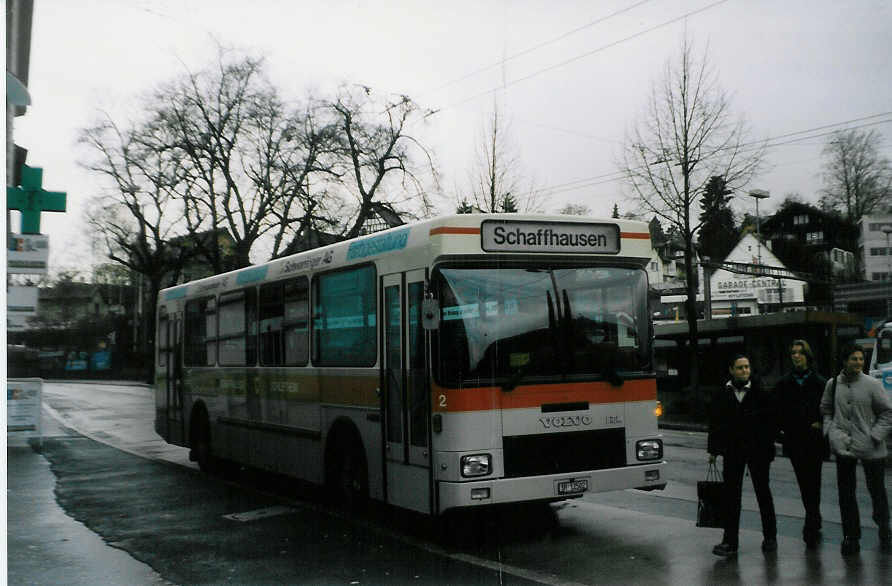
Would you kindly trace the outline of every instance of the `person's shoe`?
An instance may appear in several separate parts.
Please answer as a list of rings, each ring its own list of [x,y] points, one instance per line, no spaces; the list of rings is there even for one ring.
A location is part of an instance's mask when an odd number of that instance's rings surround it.
[[[761,548],[763,552],[768,553],[777,551],[777,543],[776,538],[770,537],[763,540]]]
[[[892,532],[888,529],[880,531],[879,536],[880,550],[884,552],[892,552]]]
[[[845,537],[841,545],[841,554],[845,556],[852,555],[856,554],[860,552],[860,544],[858,539],[856,538]]]
[[[722,542],[714,547],[712,551],[715,555],[722,557],[728,558],[732,557],[736,557],[738,548],[737,546]]]
[[[816,549],[821,540],[821,530],[803,530],[803,539],[806,545],[807,549]]]

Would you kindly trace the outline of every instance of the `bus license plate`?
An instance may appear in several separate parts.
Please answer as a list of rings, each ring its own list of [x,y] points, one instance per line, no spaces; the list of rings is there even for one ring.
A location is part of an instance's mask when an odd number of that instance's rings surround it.
[[[571,494],[585,492],[588,488],[588,479],[580,479],[578,480],[571,480],[559,482],[557,487],[559,495]]]

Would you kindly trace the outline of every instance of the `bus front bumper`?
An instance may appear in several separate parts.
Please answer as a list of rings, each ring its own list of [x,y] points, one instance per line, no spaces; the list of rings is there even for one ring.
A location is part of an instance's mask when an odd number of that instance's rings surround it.
[[[646,490],[662,489],[666,485],[665,461],[610,469],[517,478],[504,478],[462,482],[439,482],[439,513],[455,508],[482,506],[541,500],[562,500],[581,496],[587,492],[601,492],[634,488]]]

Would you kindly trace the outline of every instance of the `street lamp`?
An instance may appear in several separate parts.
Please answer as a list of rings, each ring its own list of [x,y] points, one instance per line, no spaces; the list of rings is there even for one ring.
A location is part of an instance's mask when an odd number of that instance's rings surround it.
[[[759,189],[750,191],[747,195],[754,198],[756,203],[756,225],[757,247],[757,252],[758,264],[761,264],[761,243],[760,226],[759,203],[759,199],[767,199],[770,193],[766,190],[757,190]]]
[[[756,227],[757,249],[757,265],[762,266],[761,251],[760,214],[759,213],[759,200],[769,198],[769,193],[767,190],[755,189],[747,193],[747,195],[755,199],[756,207]],[[757,306],[758,304],[758,298],[757,300]]]

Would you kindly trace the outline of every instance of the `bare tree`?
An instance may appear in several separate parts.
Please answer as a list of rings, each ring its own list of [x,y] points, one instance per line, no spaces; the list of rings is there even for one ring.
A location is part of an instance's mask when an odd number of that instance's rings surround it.
[[[325,106],[309,99],[304,111],[298,115],[292,115],[281,132],[276,133],[274,124],[267,125],[269,138],[265,149],[258,153],[258,158],[266,162],[258,167],[268,171],[265,176],[258,172],[252,172],[256,184],[266,184],[274,176],[278,181],[268,186],[273,196],[270,211],[274,228],[271,256],[275,258],[296,252],[298,244],[309,230],[328,231],[338,225],[343,211],[339,199],[330,195],[330,186],[339,181],[343,171],[338,169],[338,143],[335,125],[325,118]],[[276,118],[270,115],[270,123]]]
[[[438,181],[436,167],[431,152],[408,131],[412,123],[421,121],[422,113],[418,105],[406,95],[379,100],[371,88],[364,86],[343,86],[335,99],[327,104],[332,117],[331,126],[338,142],[336,172],[339,179],[340,203],[345,210],[342,237],[348,240],[361,234],[367,221],[375,214],[383,214],[416,217],[429,217],[433,211],[430,195]],[[330,193],[329,200],[336,194]]]
[[[187,75],[164,86],[156,94],[156,102],[166,104],[158,111],[157,124],[166,127],[173,141],[154,145],[158,150],[171,149],[182,158],[185,175],[179,196],[185,204],[184,215],[190,235],[206,230],[227,229],[234,242],[234,266],[227,266],[219,246],[202,246],[202,242],[213,243],[214,239],[197,242],[216,272],[249,265],[252,250],[263,237],[271,237],[272,256],[277,256],[287,241],[287,235],[297,232],[313,206],[306,192],[310,174],[325,170],[323,158],[330,149],[324,132],[317,132],[312,106],[302,110],[292,110],[280,98],[276,89],[264,79],[262,60],[249,57],[231,58],[222,48],[215,68]]]
[[[511,141],[509,127],[505,119],[500,113],[498,103],[494,101],[492,115],[485,126],[483,133],[478,142],[475,164],[470,173],[468,195],[462,197],[459,205],[471,206],[485,213],[508,212],[531,212],[540,210],[539,195],[533,190],[532,185],[524,186],[526,180],[522,171],[522,163],[515,146]]]
[[[145,278],[147,307],[153,308],[166,278],[175,280],[187,259],[187,251],[171,242],[183,229],[183,207],[176,194],[176,187],[183,177],[179,159],[166,151],[158,151],[152,145],[170,138],[156,134],[165,131],[163,127],[144,125],[133,131],[123,131],[107,116],[103,121],[81,132],[80,142],[88,147],[93,156],[82,165],[104,177],[106,190],[96,196],[88,207],[87,220],[94,233],[102,242],[108,258]],[[145,350],[151,350],[154,311],[145,311],[140,343]]]
[[[763,148],[745,147],[745,126],[742,120],[732,120],[728,98],[718,84],[716,75],[708,63],[706,50],[701,58],[695,58],[691,42],[685,36],[677,61],[671,59],[667,62],[661,83],[654,86],[646,112],[630,132],[620,165],[627,177],[628,183],[643,212],[649,215],[654,214],[677,231],[683,241],[687,297],[685,305],[689,328],[688,337],[690,365],[689,378],[691,386],[697,387],[699,379],[696,351],[698,338],[696,295],[697,288],[694,245],[696,234],[701,224],[697,217],[697,206],[712,176],[722,176],[731,191],[744,186],[758,169],[762,159]]]
[[[842,213],[850,222],[856,222],[864,215],[870,214],[875,211],[892,211],[892,166],[888,159],[880,155],[882,140],[880,135],[873,130],[867,131],[851,129],[837,132],[832,135],[823,149],[823,154],[828,160],[824,175],[825,186],[820,204],[826,210],[832,210]]]

